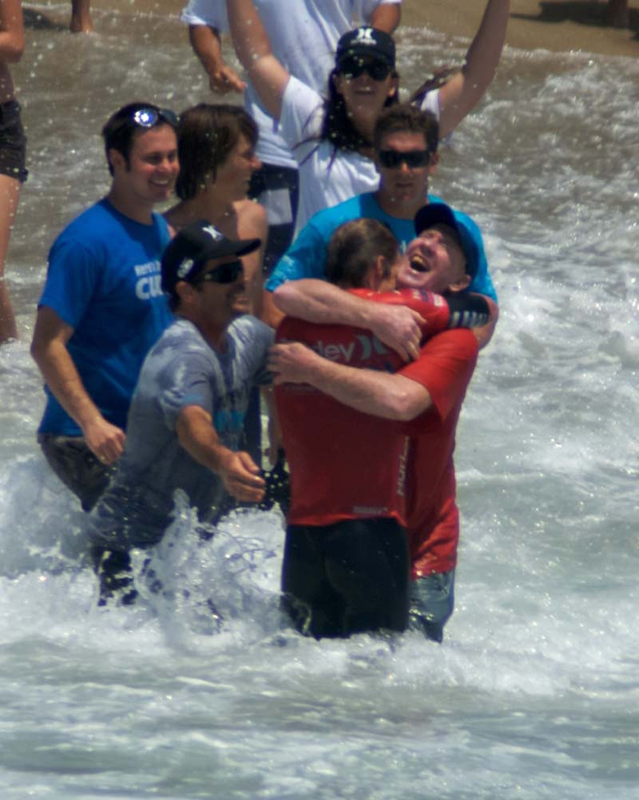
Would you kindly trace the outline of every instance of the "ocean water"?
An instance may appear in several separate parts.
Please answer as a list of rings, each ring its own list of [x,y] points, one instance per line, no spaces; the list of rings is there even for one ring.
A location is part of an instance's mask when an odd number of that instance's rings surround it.
[[[283,536],[278,512],[251,512],[228,519],[212,543],[194,547],[191,512],[183,507],[155,565],[174,594],[161,602],[142,587],[143,601],[134,609],[97,609],[94,580],[86,561],[82,511],[44,465],[33,437],[43,406],[42,384],[27,351],[49,246],[58,230],[109,186],[98,132],[113,108],[144,97],[179,110],[208,96],[205,82],[175,16],[94,12],[98,36],[73,38],[57,23],[67,9],[27,6],[29,53],[15,71],[28,130],[31,174],[23,192],[7,269],[22,339],[0,349],[0,797],[60,800],[174,798],[361,800],[532,798],[608,800],[639,798],[639,550],[637,533],[639,380],[638,310],[639,62],[629,59],[507,50],[491,92],[446,148],[432,190],[474,216],[482,227],[502,311],[497,333],[479,363],[460,421],[456,462],[463,522],[456,609],[441,647],[410,633],[393,639],[361,635],[346,641],[308,641],[287,630],[278,612],[278,588]],[[458,61],[468,42],[405,27],[400,33],[400,69],[410,90],[432,65]],[[215,626],[200,613],[200,603],[211,595],[224,619]]]

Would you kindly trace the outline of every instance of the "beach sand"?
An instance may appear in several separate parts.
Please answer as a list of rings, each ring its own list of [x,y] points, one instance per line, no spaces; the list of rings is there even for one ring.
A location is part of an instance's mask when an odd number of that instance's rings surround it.
[[[639,56],[639,0],[629,0],[630,28],[618,30],[605,26],[603,22],[605,0],[511,0],[511,12],[507,36],[507,45],[526,50],[541,49],[562,52],[568,51],[623,56]],[[471,38],[477,29],[485,4],[484,0],[403,0],[403,26],[426,27],[448,34]],[[134,13],[158,13],[177,16],[187,0],[92,0],[92,7],[102,13],[111,10]],[[51,4],[51,17],[61,24],[68,24],[68,14],[60,0],[45,0],[37,5],[39,9]],[[95,28],[99,32],[99,16],[95,15]],[[284,7],[288,0],[281,0]]]
[[[639,0],[629,0],[630,29],[614,29],[604,25],[603,18],[606,3],[602,0],[512,0],[507,36],[507,45],[525,50],[542,49],[561,52],[570,51],[622,56],[639,56]],[[472,37],[477,29],[486,3],[481,0],[403,0],[403,15],[402,24],[408,26],[425,26],[448,34]]]

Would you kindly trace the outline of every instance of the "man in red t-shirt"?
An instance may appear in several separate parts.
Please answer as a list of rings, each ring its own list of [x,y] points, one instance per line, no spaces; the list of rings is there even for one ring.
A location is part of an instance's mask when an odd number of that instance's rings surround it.
[[[406,421],[403,430],[412,438],[406,472],[406,514],[410,546],[411,574],[411,615],[426,635],[437,641],[442,641],[444,624],[452,612],[454,575],[459,527],[453,458],[456,426],[464,396],[475,366],[479,343],[489,338],[495,319],[475,331],[449,330],[435,335],[422,346],[415,360],[395,373],[358,369],[326,359],[299,345],[277,346],[274,350],[269,364],[276,374],[276,383],[293,382],[309,384],[350,407],[380,418]],[[421,243],[409,246],[412,262],[409,276],[402,281],[416,286],[416,273],[422,272],[428,279],[423,282],[440,291],[465,286],[473,271],[472,251],[464,246],[465,234],[446,205],[432,203],[422,209],[415,222]],[[296,282],[282,287],[286,294],[283,310],[312,318],[351,321],[360,319],[363,325],[373,324],[364,305],[373,306],[325,284],[310,304],[299,301],[299,284],[312,282]],[[453,324],[472,323],[475,311],[452,311]],[[397,302],[397,293],[369,294],[368,300]],[[463,296],[455,292],[448,298],[453,306],[453,298]],[[386,458],[379,449],[378,462]]]

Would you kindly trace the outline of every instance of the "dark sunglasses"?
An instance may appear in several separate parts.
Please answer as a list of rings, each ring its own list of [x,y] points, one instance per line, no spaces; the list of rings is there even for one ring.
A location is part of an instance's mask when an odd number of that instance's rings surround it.
[[[225,263],[206,273],[198,277],[196,283],[211,282],[222,284],[227,284],[236,281],[243,272],[243,265],[240,259],[236,261]]]
[[[364,60],[360,58],[352,57],[344,59],[339,68],[339,72],[349,79],[356,79],[366,72],[374,81],[380,81],[384,80],[388,77],[392,70],[391,66],[386,62],[379,60]]]
[[[178,119],[176,114],[169,109],[163,109],[151,107],[145,107],[135,111],[132,116],[133,122],[137,125],[144,128],[151,128],[160,123],[165,122],[176,128],[178,124]]]
[[[415,150],[402,152],[391,149],[387,149],[378,151],[378,158],[381,165],[386,168],[391,169],[398,169],[403,162],[410,168],[417,168],[427,166],[430,161],[431,154],[429,150]]]

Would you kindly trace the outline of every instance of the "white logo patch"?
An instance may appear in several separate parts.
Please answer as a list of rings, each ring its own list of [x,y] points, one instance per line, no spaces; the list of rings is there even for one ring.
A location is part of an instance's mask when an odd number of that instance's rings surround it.
[[[223,238],[223,234],[212,225],[208,225],[210,226],[203,227],[201,231],[208,233],[215,242]]]
[[[181,279],[185,277],[189,272],[193,266],[194,261],[188,258],[183,260],[178,268],[177,273],[177,277]]]
[[[364,28],[359,28],[357,35],[351,44],[376,45],[376,41],[374,37],[374,29],[370,27]]]

